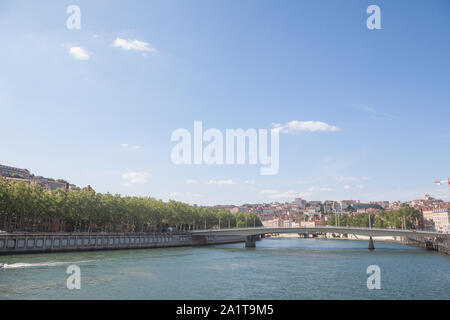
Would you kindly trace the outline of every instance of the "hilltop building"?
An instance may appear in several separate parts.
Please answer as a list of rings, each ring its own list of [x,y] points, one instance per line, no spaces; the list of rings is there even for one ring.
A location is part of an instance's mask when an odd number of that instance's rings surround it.
[[[8,166],[2,165],[0,165],[0,176],[7,177],[12,177],[16,176],[22,178],[29,178],[31,177],[31,173],[26,169],[22,169]]]
[[[62,189],[71,190],[76,189],[77,186],[61,180],[57,181],[53,179],[40,176],[35,176],[31,174],[29,170],[12,167],[8,166],[0,165],[0,177],[8,181],[24,182],[30,185],[39,185],[48,190]]]

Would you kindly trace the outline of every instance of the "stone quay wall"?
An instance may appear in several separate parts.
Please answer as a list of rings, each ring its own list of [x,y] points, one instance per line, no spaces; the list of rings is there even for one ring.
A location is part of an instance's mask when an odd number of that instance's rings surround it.
[[[405,244],[430,250],[436,251],[447,254],[450,254],[450,237],[448,236],[445,238],[429,240],[425,240],[423,239],[419,240],[407,238],[404,238],[400,241]]]
[[[97,234],[54,233],[37,234],[29,233],[31,234],[0,234],[0,255],[5,255],[25,253],[71,252],[76,251],[113,250],[117,250],[147,248],[160,248],[190,246],[202,246],[228,243],[245,242],[245,237],[239,236],[220,236],[216,235],[206,236],[194,236],[188,233],[162,234]]]

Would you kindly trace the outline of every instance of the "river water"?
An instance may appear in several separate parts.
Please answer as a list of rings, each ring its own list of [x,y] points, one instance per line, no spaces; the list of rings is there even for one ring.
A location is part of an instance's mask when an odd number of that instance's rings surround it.
[[[0,263],[6,264],[5,268],[0,270],[0,299],[277,299],[450,299],[450,256],[394,243],[375,242],[376,251],[367,250],[368,243],[363,241],[314,239],[271,239],[258,240],[256,249],[245,249],[243,243],[201,247],[132,250],[5,256],[0,256]],[[65,272],[69,265],[78,265],[81,271],[81,290],[68,290],[66,282],[69,275]],[[380,268],[381,290],[371,290],[367,289],[367,267],[375,264]]]

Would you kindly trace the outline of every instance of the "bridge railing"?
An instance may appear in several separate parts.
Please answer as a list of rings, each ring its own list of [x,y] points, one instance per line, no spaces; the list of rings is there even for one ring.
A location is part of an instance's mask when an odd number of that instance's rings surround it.
[[[375,231],[386,232],[386,231],[394,233],[397,232],[403,232],[408,233],[415,234],[442,235],[449,235],[449,233],[435,232],[429,231],[425,231],[410,229],[383,228],[354,227],[340,226],[325,226],[303,227],[277,227],[262,226],[258,227],[237,228],[213,229],[208,229],[198,230],[192,231],[192,233],[201,232],[205,232],[222,231],[226,232],[231,230],[236,231],[263,230],[272,230],[276,229],[280,230],[297,230],[301,231],[303,229],[309,230],[314,229],[320,230],[327,229],[332,233],[333,231],[340,230],[344,230],[348,233],[352,233],[352,231]],[[323,232],[322,230],[318,232]]]

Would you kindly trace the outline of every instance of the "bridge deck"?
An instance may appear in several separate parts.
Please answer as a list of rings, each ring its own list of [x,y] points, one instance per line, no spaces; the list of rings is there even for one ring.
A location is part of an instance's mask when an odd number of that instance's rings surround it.
[[[258,228],[245,228],[223,229],[212,229],[191,231],[191,234],[196,235],[236,235],[245,236],[278,233],[325,233],[348,234],[352,234],[364,236],[378,237],[387,236],[399,236],[413,238],[432,238],[436,237],[449,236],[449,234],[435,232],[410,230],[392,229],[372,228],[344,227],[321,226],[319,227],[283,228],[257,227]]]

